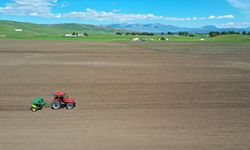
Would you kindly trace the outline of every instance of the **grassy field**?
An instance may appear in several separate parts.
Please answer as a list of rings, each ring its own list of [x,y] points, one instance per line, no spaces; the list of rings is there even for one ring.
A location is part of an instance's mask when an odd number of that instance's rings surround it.
[[[0,37],[0,39],[10,39],[29,40],[50,40],[69,41],[114,41],[119,42],[126,41],[130,41],[135,37],[139,37],[147,40],[142,42],[160,42],[159,39],[163,36],[128,36],[108,35],[91,35],[87,37],[73,37],[53,36],[24,36],[4,37]],[[164,36],[169,39],[170,42],[250,42],[250,36],[234,35],[222,35],[224,36],[220,36],[212,38],[211,38],[204,36],[204,41],[201,41],[202,36],[188,37],[174,37]],[[169,42],[167,41],[160,41],[163,42]]]
[[[153,43],[133,43],[133,46],[142,48],[152,50],[158,53],[167,54],[167,53],[176,54],[215,54],[213,55],[220,54],[230,54],[249,53],[250,42],[240,43],[234,42],[230,43],[214,42],[198,43],[192,42],[167,42],[169,43],[161,42],[157,42]]]
[[[212,38],[209,39],[209,41],[222,42],[250,42],[250,36],[248,35],[249,36],[237,35],[222,35],[224,36],[219,36]]]
[[[74,41],[119,41],[117,42],[126,41],[131,41],[132,38],[139,37],[147,41],[154,42],[158,41],[159,43],[159,38],[164,37],[159,35],[153,36],[129,36],[115,35],[120,30],[116,30],[108,28],[100,27],[92,25],[72,24],[63,24],[43,25],[39,24],[25,23],[9,21],[0,21],[0,39],[9,39],[32,40],[51,40]],[[193,37],[175,36],[164,35],[165,38],[169,39],[170,42],[250,42],[250,36],[236,35],[228,35],[218,36],[214,38],[209,38],[208,34],[197,34]],[[72,32],[80,33],[84,33],[84,32],[88,33],[89,37],[64,37],[63,35],[67,33],[74,33]],[[22,29],[22,32],[16,32],[15,29]],[[202,38],[205,41],[201,41]]]

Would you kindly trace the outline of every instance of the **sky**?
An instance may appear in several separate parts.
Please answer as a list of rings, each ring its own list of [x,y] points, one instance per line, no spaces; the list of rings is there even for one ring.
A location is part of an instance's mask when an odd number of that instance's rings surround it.
[[[120,23],[141,23],[145,24],[152,23],[157,23],[166,24],[184,27],[201,27],[207,25],[214,25],[221,28],[234,27],[250,27],[250,0],[0,0],[0,20],[9,20],[44,24],[65,23],[74,23],[93,24],[98,25]]]

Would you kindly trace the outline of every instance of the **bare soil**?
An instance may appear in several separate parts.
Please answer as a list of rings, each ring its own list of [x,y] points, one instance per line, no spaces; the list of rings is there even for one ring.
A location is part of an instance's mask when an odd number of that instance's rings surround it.
[[[250,149],[250,60],[250,44],[214,43],[132,43],[43,41],[0,40],[0,146],[0,150],[43,150],[47,149],[74,150],[167,150],[245,150]],[[76,98],[77,104],[76,109],[71,111],[64,109],[57,111],[46,108],[33,114],[29,109],[32,99],[38,96],[45,96],[46,100],[50,101],[50,92],[65,91],[69,93],[70,97]]]

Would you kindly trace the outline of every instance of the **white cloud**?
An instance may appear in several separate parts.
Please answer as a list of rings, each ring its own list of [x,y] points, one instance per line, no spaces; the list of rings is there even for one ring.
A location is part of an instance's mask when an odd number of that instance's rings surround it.
[[[150,13],[146,14],[123,13],[119,10],[114,10],[109,12],[105,11],[98,11],[94,9],[89,8],[84,11],[77,11],[66,13],[60,13],[58,14],[52,13],[52,8],[56,5],[57,1],[58,0],[14,0],[13,2],[9,3],[7,3],[4,7],[0,7],[0,13],[5,14],[21,16],[38,16],[54,18],[74,18],[83,20],[87,20],[110,21],[116,21],[127,22],[145,20],[155,20],[178,21],[194,21],[209,20],[228,19],[232,19],[235,17],[232,15],[221,15],[217,16],[199,17],[175,17],[161,16]],[[66,7],[67,1],[65,0],[62,3],[61,7]],[[237,1],[235,0],[229,0],[232,1]]]
[[[214,16],[212,15],[207,18],[211,20],[218,19],[234,19],[234,16],[232,15],[226,15]]]
[[[236,18],[232,15],[224,15],[216,16],[210,15],[212,16],[204,17],[188,17],[184,18],[172,17],[164,17],[165,20],[172,21],[193,21],[208,20],[213,20],[228,19],[232,19]]]
[[[87,11],[79,12],[73,12],[66,14],[63,15],[63,17],[70,18],[74,18],[86,20],[97,20],[102,21],[107,20],[124,21],[128,21],[145,20],[159,20],[165,18],[161,16],[157,16],[153,14],[127,14],[119,13],[119,11],[115,10],[114,10],[110,12],[100,11],[96,11],[95,9],[91,9],[89,8],[85,10]]]
[[[85,20],[97,20],[101,21],[106,20],[111,21],[109,20],[122,21],[129,21],[148,20],[158,20],[177,21],[190,21],[209,20],[228,19],[234,19],[234,16],[232,15],[222,15],[218,16],[200,17],[186,17],[184,18],[176,17],[158,16],[150,13],[148,14],[130,14],[120,13],[120,11],[115,10],[110,12],[100,11],[98,11],[94,9],[89,9],[89,8],[85,10],[87,11],[77,12],[73,12],[66,14],[63,15],[63,17],[70,18],[75,18]]]
[[[250,6],[250,1],[248,0],[228,0],[229,3],[233,6],[240,9],[248,9]]]
[[[239,28],[245,28],[250,26],[250,22],[227,22],[229,23],[225,23],[221,25],[221,27],[226,28],[236,28],[234,27]]]
[[[236,8],[240,9],[242,12],[243,13],[249,17],[250,17],[250,0],[228,0],[228,1],[230,4],[231,5]]]
[[[0,13],[19,16],[37,16],[50,17],[54,17],[58,18],[62,15],[58,14],[53,14],[51,11],[51,10],[56,2],[58,1],[56,0],[19,0],[15,0],[14,2],[5,4],[5,7],[0,7]]]
[[[59,7],[63,8],[68,6],[69,4],[70,3],[66,0],[62,1]]]

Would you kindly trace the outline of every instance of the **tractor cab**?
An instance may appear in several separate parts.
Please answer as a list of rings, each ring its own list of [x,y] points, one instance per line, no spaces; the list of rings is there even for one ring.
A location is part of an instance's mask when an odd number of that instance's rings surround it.
[[[63,102],[65,99],[68,99],[68,94],[63,92],[57,92],[55,93],[54,94],[54,100],[58,100]]]

